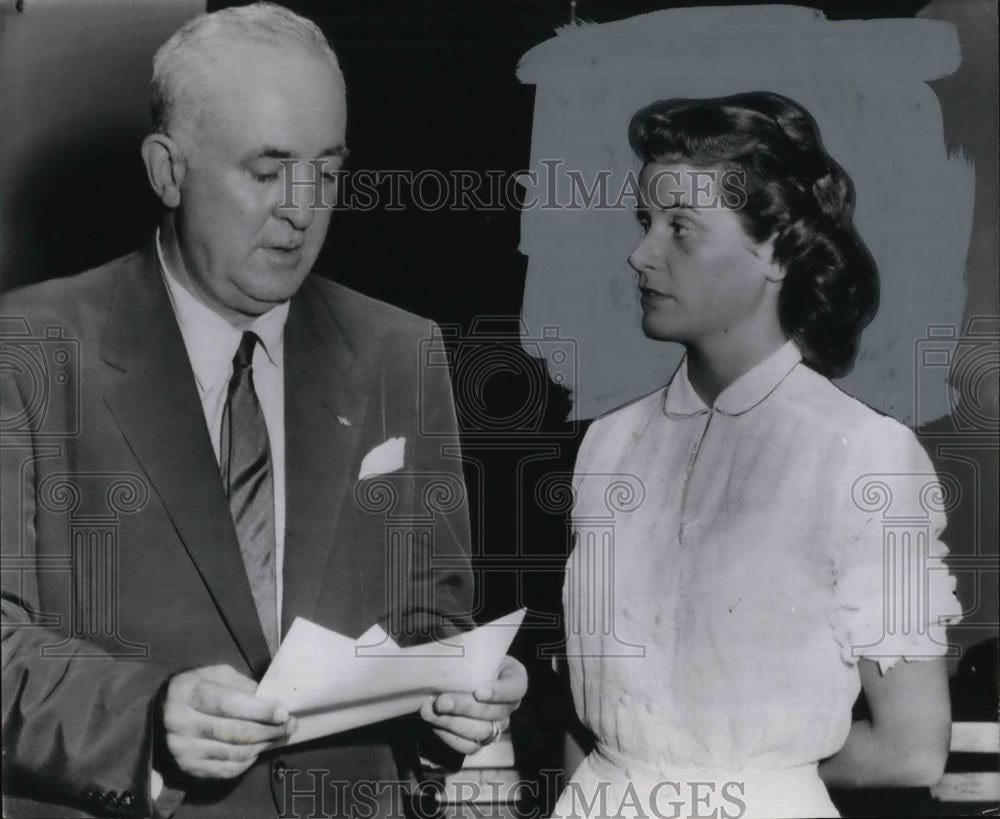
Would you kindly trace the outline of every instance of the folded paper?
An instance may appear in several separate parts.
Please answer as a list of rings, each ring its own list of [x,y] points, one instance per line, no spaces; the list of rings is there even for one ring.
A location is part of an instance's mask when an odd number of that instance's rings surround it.
[[[299,617],[294,621],[257,690],[257,695],[282,702],[298,719],[298,728],[286,744],[293,744],[415,712],[427,697],[444,692],[471,693],[479,685],[494,679],[526,612],[522,609],[483,626],[442,641],[405,648],[400,648],[377,624],[356,641]]]

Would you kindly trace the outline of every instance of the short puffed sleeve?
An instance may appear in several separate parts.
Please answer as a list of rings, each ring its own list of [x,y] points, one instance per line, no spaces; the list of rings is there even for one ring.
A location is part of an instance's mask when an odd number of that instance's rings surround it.
[[[841,518],[835,550],[835,597],[831,618],[844,661],[854,665],[862,657],[878,662],[883,673],[901,659],[909,661],[938,658],[947,652],[946,626],[961,620],[961,607],[955,593],[955,581],[944,562],[948,550],[939,538],[946,524],[946,513],[958,500],[958,487],[951,478],[938,476],[920,443],[909,429],[890,418],[878,417],[847,438],[847,449],[843,474],[839,483]]]

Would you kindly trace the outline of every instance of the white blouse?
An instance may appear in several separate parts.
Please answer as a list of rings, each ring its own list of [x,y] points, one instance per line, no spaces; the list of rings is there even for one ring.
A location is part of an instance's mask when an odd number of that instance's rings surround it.
[[[939,538],[954,493],[946,493],[912,431],[848,396],[805,364],[791,341],[722,392],[710,410],[693,391],[684,361],[667,387],[596,420],[583,440],[574,476],[573,548],[563,589],[571,682],[578,714],[613,760],[634,760],[650,770],[697,766],[728,770],[789,768],[811,764],[836,752],[845,742],[860,684],[856,663],[862,656],[878,662],[883,671],[898,661],[939,657],[947,651],[944,624],[958,622],[960,611]]]

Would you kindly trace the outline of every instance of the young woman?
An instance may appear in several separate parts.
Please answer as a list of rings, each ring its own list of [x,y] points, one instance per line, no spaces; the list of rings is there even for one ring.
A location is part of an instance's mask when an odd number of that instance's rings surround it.
[[[666,387],[594,421],[581,447],[575,472],[574,545],[564,590],[571,683],[578,714],[597,742],[559,799],[555,816],[837,816],[824,785],[873,786],[928,785],[939,779],[948,750],[950,725],[943,625],[960,615],[938,537],[944,524],[940,492],[931,464],[911,431],[845,394],[828,380],[851,369],[859,335],[878,307],[878,272],[852,225],[851,181],[822,148],[814,122],[798,104],[776,94],[759,92],[717,99],[660,101],[636,113],[630,127],[630,141],[643,162],[638,218],[646,235],[629,259],[637,274],[645,335],[685,345],[687,355]],[[631,480],[634,502],[614,510],[612,570],[594,581],[597,543],[589,534],[615,503],[608,482]],[[852,705],[863,688],[872,718],[851,724]],[[614,628],[592,628],[595,611],[609,614]],[[902,518],[914,524],[901,539],[891,524]]]

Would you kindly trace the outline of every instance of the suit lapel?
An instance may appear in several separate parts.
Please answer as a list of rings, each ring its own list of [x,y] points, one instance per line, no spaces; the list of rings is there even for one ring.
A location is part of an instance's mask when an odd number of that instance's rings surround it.
[[[269,654],[259,623],[226,498],[190,364],[156,260],[155,245],[151,242],[137,263],[124,268],[117,278],[101,353],[105,361],[123,371],[117,383],[106,393],[105,400],[134,454],[145,471],[240,650],[255,675],[260,675],[269,661]]]
[[[286,631],[296,616],[313,617],[326,567],[334,548],[345,497],[352,493],[357,475],[352,473],[366,409],[366,396],[358,387],[355,376],[356,357],[345,334],[315,282],[310,277],[292,301],[285,333],[286,521],[282,631]],[[349,557],[345,549],[337,553]]]

